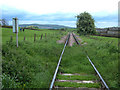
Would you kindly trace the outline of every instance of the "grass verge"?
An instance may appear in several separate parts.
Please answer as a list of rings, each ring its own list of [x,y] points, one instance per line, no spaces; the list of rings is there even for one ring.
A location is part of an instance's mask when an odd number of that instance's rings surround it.
[[[55,86],[62,87],[71,87],[76,88],[81,87],[94,88],[100,88],[100,84],[98,83],[85,83],[87,84],[80,83],[66,82],[55,82]]]
[[[62,80],[96,80],[97,79],[96,76],[92,75],[77,75],[67,76],[63,75],[59,75],[58,74],[57,79]]]

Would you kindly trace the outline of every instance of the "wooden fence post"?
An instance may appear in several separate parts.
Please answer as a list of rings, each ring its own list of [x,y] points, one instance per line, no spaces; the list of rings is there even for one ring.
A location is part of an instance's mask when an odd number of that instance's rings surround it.
[[[43,35],[42,33],[41,38],[42,40]]]
[[[10,41],[12,42],[13,41],[13,37],[11,35],[10,37]]]
[[[46,38],[46,34],[45,32],[45,36]]]
[[[34,43],[36,40],[36,34],[34,34]]]
[[[25,40],[25,35],[24,37],[24,42]]]

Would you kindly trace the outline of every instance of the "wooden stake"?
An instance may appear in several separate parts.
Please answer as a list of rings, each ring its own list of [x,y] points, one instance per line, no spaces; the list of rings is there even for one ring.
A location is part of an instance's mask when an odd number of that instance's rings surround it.
[[[10,41],[12,42],[13,41],[13,37],[11,35],[10,37]]]
[[[25,40],[25,35],[24,37],[24,42]]]
[[[34,34],[34,43],[36,40],[36,34]]]
[[[45,36],[46,38],[46,34],[45,32]]]
[[[41,38],[42,40],[43,35],[42,33]]]

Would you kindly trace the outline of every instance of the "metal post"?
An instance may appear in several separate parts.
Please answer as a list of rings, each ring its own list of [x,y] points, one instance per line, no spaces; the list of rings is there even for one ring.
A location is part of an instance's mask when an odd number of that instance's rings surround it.
[[[15,18],[15,25],[16,37],[16,44],[18,48],[18,36],[17,25],[17,18]]]

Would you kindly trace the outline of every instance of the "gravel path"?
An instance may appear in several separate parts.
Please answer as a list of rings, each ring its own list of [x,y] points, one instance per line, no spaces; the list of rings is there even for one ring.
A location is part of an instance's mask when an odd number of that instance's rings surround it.
[[[74,33],[73,33],[79,41],[82,46],[83,45],[84,45],[88,44],[85,42],[82,44],[81,43],[83,42],[81,38],[79,38],[79,36]]]
[[[68,33],[67,35],[62,37],[61,39],[56,42],[58,43],[65,43],[66,39],[67,39]]]
[[[72,33],[70,33],[70,37],[68,45],[72,47],[75,42],[76,44],[76,42],[72,34]],[[62,44],[60,43],[65,43],[65,42],[67,38],[68,34],[64,36],[59,40],[56,42],[59,43]],[[82,43],[82,39],[80,38],[79,37],[79,36],[74,33],[73,33],[76,37],[78,39],[80,43]],[[86,42],[82,44],[80,45],[83,45],[88,44]]]
[[[75,40],[71,32],[69,42],[69,46],[71,46],[72,47],[75,42]]]

